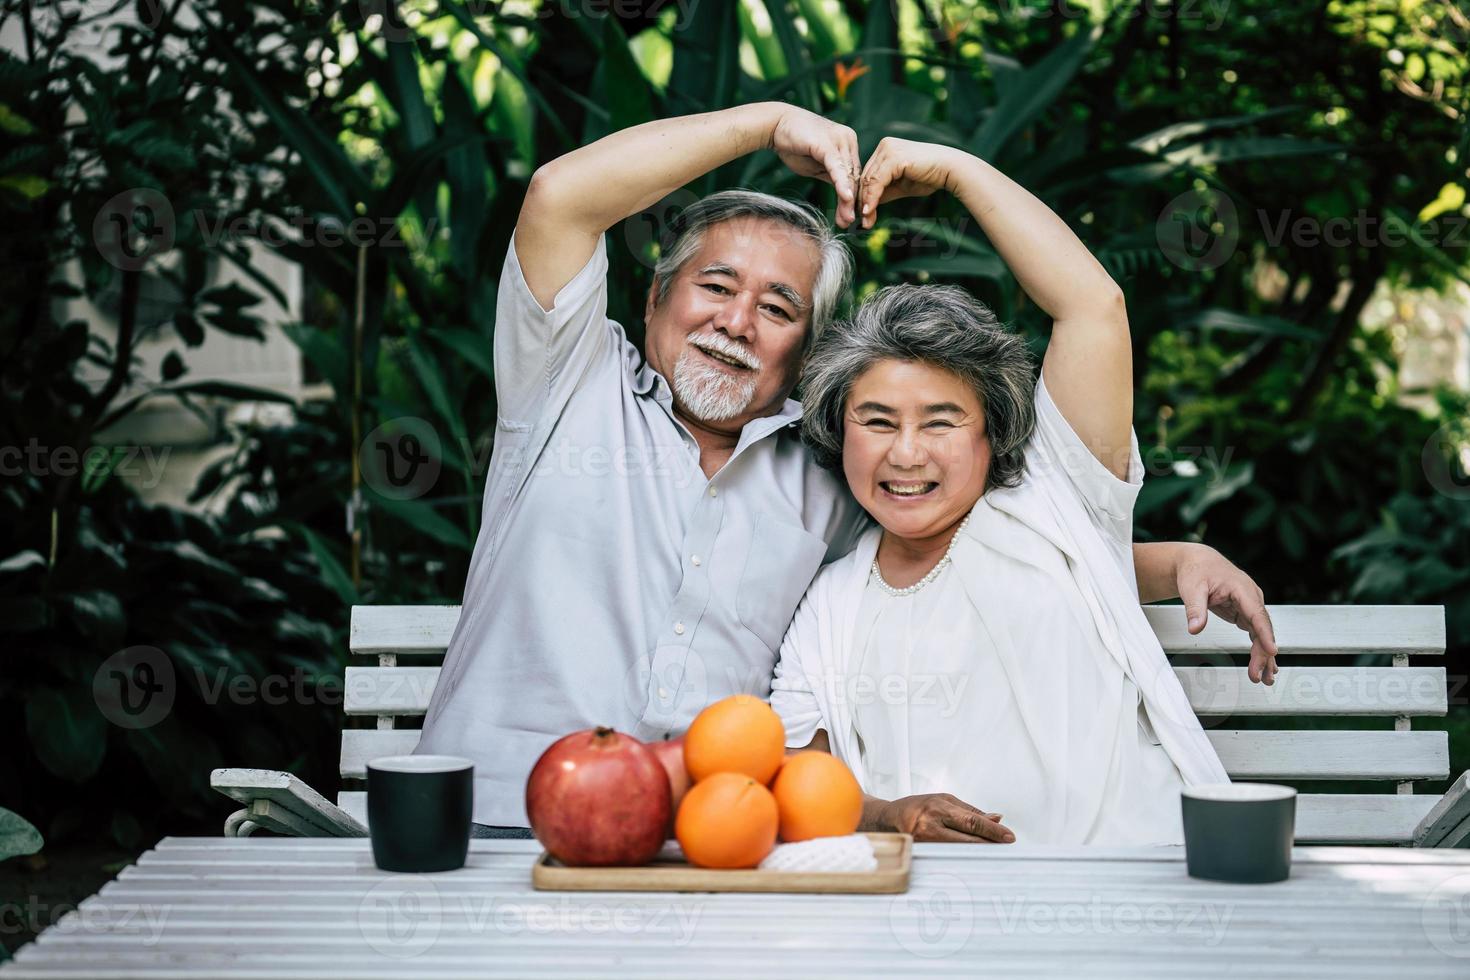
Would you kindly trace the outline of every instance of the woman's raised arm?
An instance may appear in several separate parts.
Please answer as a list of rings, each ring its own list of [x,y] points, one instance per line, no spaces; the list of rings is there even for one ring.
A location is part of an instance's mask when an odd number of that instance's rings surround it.
[[[888,137],[883,140],[864,168],[859,195],[863,227],[872,227],[879,204],[902,197],[927,195],[942,188],[956,195],[980,225],[1025,292],[1055,323],[1042,366],[1047,389],[1064,417],[1096,457],[1115,475],[1126,478],[1131,445],[1132,409],[1131,342],[1122,291],[1064,221],[1038,199],[985,161],[955,148]]]

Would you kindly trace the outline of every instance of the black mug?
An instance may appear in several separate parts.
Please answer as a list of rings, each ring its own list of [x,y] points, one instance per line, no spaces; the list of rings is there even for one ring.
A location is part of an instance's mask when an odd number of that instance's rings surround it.
[[[1182,791],[1182,812],[1188,874],[1192,877],[1239,883],[1265,883],[1285,880],[1289,875],[1294,834],[1296,790],[1288,786],[1260,783],[1230,783],[1189,786]]]
[[[471,827],[473,794],[473,762],[467,758],[432,755],[403,755],[377,758],[367,762],[368,806],[368,826],[376,866],[384,871],[422,873],[459,869],[465,864]]]

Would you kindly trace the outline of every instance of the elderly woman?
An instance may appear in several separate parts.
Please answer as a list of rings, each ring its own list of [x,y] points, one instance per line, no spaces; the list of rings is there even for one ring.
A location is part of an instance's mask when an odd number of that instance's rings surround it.
[[[881,290],[817,341],[804,373],[804,435],[822,463],[844,474],[854,496],[878,523],[850,555],[827,566],[812,583],[783,642],[770,700],[787,725],[788,744],[829,750],[849,764],[865,791],[864,828],[911,831],[920,839],[1079,844],[1181,844],[1180,791],[1185,784],[1229,781],[1140,609],[1131,556],[1131,515],[1143,470],[1133,432],[1130,334],[1120,289],[1067,226],[1042,203],[984,162],[953,148],[885,138],[863,172],[861,214],[871,228],[878,204],[943,188],[959,196],[1028,294],[1055,322],[1038,380],[1027,345],[980,303],[955,286],[898,285]]]

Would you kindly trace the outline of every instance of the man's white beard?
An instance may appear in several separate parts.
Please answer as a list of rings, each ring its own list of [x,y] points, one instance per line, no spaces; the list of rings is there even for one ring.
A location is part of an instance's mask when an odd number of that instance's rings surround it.
[[[746,412],[754,398],[757,386],[755,377],[736,376],[704,362],[699,352],[691,347],[686,347],[676,362],[673,374],[673,391],[684,410],[697,419],[708,422],[722,422]]]

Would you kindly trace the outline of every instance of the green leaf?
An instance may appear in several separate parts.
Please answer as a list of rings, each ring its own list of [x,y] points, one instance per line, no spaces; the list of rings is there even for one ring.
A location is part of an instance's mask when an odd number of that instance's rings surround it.
[[[810,55],[785,0],[765,0],[764,5],[770,18],[775,36],[781,48],[787,72],[797,79],[793,88],[794,102],[814,112],[822,112],[821,93],[816,81],[806,70],[810,65]],[[879,0],[886,4],[887,0]]]
[[[520,84],[523,90],[536,104],[542,120],[549,124],[563,147],[570,148],[578,145],[554,108],[547,100],[538,87],[531,82],[516,52],[508,49],[495,38],[485,33],[465,3],[447,3],[440,8],[458,21],[463,29],[472,34],[480,45],[495,55],[502,68],[510,72]]]
[[[187,370],[178,351],[170,351],[165,357],[161,365],[161,375],[164,381],[174,381],[183,375]]]
[[[39,552],[32,549],[28,549],[13,554],[2,562],[0,562],[0,574],[16,573],[26,571],[32,568],[44,567],[46,563],[45,559]]]
[[[1189,493],[1194,487],[1194,480],[1175,476],[1163,476],[1145,480],[1136,500],[1134,511],[1135,518],[1140,518],[1160,509],[1165,505]]]
[[[437,132],[432,112],[426,102],[420,79],[420,65],[416,55],[418,43],[416,37],[404,40],[388,40],[387,55],[390,99],[396,112],[402,121],[404,142],[411,153],[432,142]],[[420,218],[426,225],[439,219],[436,198],[437,180],[433,185],[415,182],[416,207]],[[447,67],[446,74],[454,72],[452,65]]]
[[[282,526],[303,537],[315,559],[325,581],[341,599],[344,604],[351,605],[358,602],[358,593],[350,575],[337,558],[328,542],[315,532],[304,525],[293,522]]]
[[[491,173],[483,143],[477,140],[482,130],[474,104],[457,70],[452,66],[446,66],[441,94],[446,137],[463,141],[447,155],[446,170],[450,187],[452,223],[450,229],[451,263],[467,283],[475,278],[479,245],[488,208],[487,174]]]
[[[755,54],[761,78],[767,81],[783,80],[781,88],[785,88],[785,76],[788,74],[779,43],[772,32],[763,32],[756,26],[746,4],[742,2],[729,4],[737,9],[741,36],[750,43]]]
[[[79,686],[64,688],[40,687],[31,690],[26,699],[26,724],[32,750],[45,768],[57,776],[74,783],[83,782],[97,773],[104,758],[107,738],[107,722],[92,698],[90,690]]]
[[[226,333],[251,339],[264,341],[265,337],[260,320],[256,317],[239,313],[231,308],[206,312],[203,318],[207,324]]]
[[[175,313],[173,321],[176,330],[182,340],[190,347],[199,347],[205,340],[205,331],[194,315],[186,311],[180,311]]]
[[[1179,329],[1219,330],[1228,332],[1315,340],[1321,338],[1321,331],[1282,318],[1259,314],[1248,314],[1224,308],[1212,307],[1198,311],[1179,324]]]
[[[382,511],[436,540],[466,552],[471,550],[473,543],[465,531],[445,518],[434,510],[431,502],[423,499],[397,501],[369,491],[367,495],[373,507]]]
[[[681,114],[708,111],[729,107],[734,104],[739,78],[739,47],[741,38],[738,11],[740,3],[699,3],[691,7],[673,37],[674,58],[668,88],[669,109]]]
[[[279,103],[272,92],[262,81],[258,72],[235,48],[231,37],[201,14],[204,30],[218,54],[281,134],[285,142],[298,153],[316,181],[318,188],[332,203],[339,217],[348,220],[356,214],[356,203],[368,201],[371,195],[368,182],[339,145],[326,135],[309,115]]]
[[[429,335],[432,339],[456,353],[475,367],[488,378],[493,379],[493,340],[488,334],[469,329],[445,328],[431,331]]]
[[[40,850],[44,843],[42,836],[38,830],[26,820],[9,809],[0,808],[0,862],[13,857],[32,854]]]
[[[1181,518],[1188,525],[1196,524],[1209,508],[1230,498],[1244,487],[1249,486],[1254,478],[1254,462],[1231,464],[1224,472],[1198,481],[1198,489],[1189,503],[1181,509]]]
[[[883,134],[878,128],[891,120],[882,115],[889,91],[894,88],[898,62],[892,53],[868,53],[863,58],[871,70],[855,82],[851,91],[853,110],[853,127],[857,132],[863,156],[871,153]],[[869,4],[860,39],[860,48],[892,51],[899,48],[898,26],[895,16],[896,3],[889,0],[874,0]]]
[[[1071,37],[1057,46],[1037,63],[1025,69],[1021,76],[996,105],[976,134],[970,152],[986,161],[994,160],[1014,135],[1037,119],[1057,98],[1083,64],[1094,42],[1101,33],[1102,24],[1080,29]]]
[[[253,306],[261,302],[261,297],[235,283],[231,283],[225,286],[213,288],[205,291],[199,297],[202,302],[214,304],[222,309],[239,310]]]
[[[343,348],[340,340],[334,333],[303,323],[284,323],[281,329],[299,349],[319,374],[333,386],[339,399],[345,399],[351,396],[351,389],[348,354]]]
[[[23,136],[34,132],[34,126],[26,119],[14,111],[8,104],[0,103],[0,129],[12,134]]]
[[[143,835],[142,828],[135,816],[125,810],[114,810],[111,825],[111,835],[114,842],[120,847],[130,850],[134,850],[141,846]]]
[[[425,393],[441,419],[450,429],[453,445],[446,448],[445,458],[461,458],[468,443],[463,414],[451,396],[445,380],[440,371],[438,362],[424,346],[419,336],[410,335],[407,340],[410,359],[416,376]]]
[[[839,26],[824,0],[797,0],[797,5],[807,26],[812,59],[818,60],[826,59],[838,54],[844,46],[837,37]]]
[[[1184,146],[1163,152],[1160,156],[1174,165],[1201,168],[1215,167],[1223,163],[1227,163],[1347,152],[1350,148],[1341,144],[1322,141],[1297,139],[1288,137],[1246,137],[1234,139],[1212,140]]]
[[[603,18],[603,57],[601,65],[604,74],[605,94],[610,113],[611,131],[618,131],[649,121],[653,115],[651,90],[648,82],[629,50],[628,41],[616,18],[611,16]]]
[[[121,602],[114,593],[101,589],[89,589],[58,595],[58,602],[69,611],[75,625],[80,633],[108,646],[121,637],[126,625],[126,616]]]
[[[279,392],[247,385],[221,381],[200,381],[190,383],[166,386],[165,391],[156,393],[187,394],[242,400],[262,401],[293,405],[297,402],[292,396]]]
[[[88,460],[84,467],[82,483],[84,494],[93,494],[105,484],[117,467],[128,457],[130,450],[126,447],[113,447],[99,463],[91,461],[95,458],[89,455]]]
[[[0,186],[13,191],[29,200],[34,200],[43,196],[47,193],[51,186],[49,181],[35,174],[8,174],[0,178]]]
[[[1192,120],[1171,124],[1131,140],[1128,145],[1151,155],[1159,153],[1170,145],[1209,132],[1251,125],[1279,116],[1303,112],[1303,106],[1288,105],[1250,114]]]

